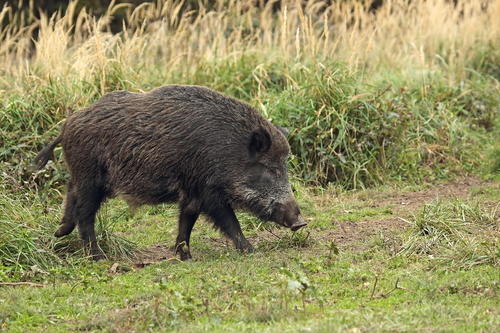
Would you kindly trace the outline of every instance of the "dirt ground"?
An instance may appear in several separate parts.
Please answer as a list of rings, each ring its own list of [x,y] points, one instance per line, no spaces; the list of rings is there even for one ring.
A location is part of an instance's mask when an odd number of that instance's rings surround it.
[[[342,221],[333,221],[337,227],[330,231],[326,237],[334,240],[340,247],[353,248],[353,249],[366,248],[363,244],[363,240],[371,239],[372,236],[378,235],[390,240],[395,233],[399,233],[408,227],[407,218],[414,214],[418,209],[436,199],[449,199],[453,198],[466,199],[471,197],[470,188],[478,187],[486,183],[471,177],[442,184],[432,186],[423,190],[400,193],[393,192],[382,198],[377,198],[376,205],[380,207],[387,206],[393,207],[393,213],[391,217],[380,219],[373,219],[354,222]]]

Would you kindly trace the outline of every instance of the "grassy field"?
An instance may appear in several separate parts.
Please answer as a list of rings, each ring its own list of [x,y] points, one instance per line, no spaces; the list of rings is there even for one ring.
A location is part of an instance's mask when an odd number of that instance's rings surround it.
[[[27,3],[24,11],[0,10],[0,330],[16,332],[39,331],[108,331],[112,332],[173,331],[286,331],[309,332],[420,331],[495,332],[500,330],[499,271],[500,245],[500,84],[500,0],[463,2],[436,1],[388,1],[374,14],[360,1],[340,1],[328,6],[320,1],[284,1],[278,9],[270,4],[256,8],[251,2],[219,2],[190,11],[177,1],[157,1],[134,8],[113,4],[100,19],[71,2],[66,12],[50,17],[34,15],[33,2]],[[192,243],[193,261],[179,262],[172,251],[176,232],[176,205],[143,207],[133,214],[122,200],[112,199],[100,211],[98,221],[99,241],[109,259],[96,263],[84,257],[76,233],[58,240],[52,236],[61,218],[67,175],[60,148],[56,149],[56,159],[40,171],[32,172],[31,161],[39,150],[57,134],[66,116],[114,89],[144,91],[168,83],[204,85],[250,103],[272,121],[289,129],[291,182],[309,227],[294,233],[239,212],[244,232],[257,249],[253,255],[241,255],[203,219],[195,226]],[[110,16],[118,12],[127,19],[122,33],[109,33]]]
[[[112,331],[116,332],[177,330],[182,331],[345,331],[426,331],[495,332],[500,326],[498,290],[500,185],[466,179],[452,183],[413,187],[387,187],[341,194],[326,192],[320,194],[303,189],[299,190],[301,202],[311,223],[307,230],[295,233],[262,225],[247,216],[242,216],[245,232],[257,249],[255,254],[242,256],[204,221],[196,225],[192,241],[193,261],[179,263],[170,248],[175,239],[176,211],[174,207],[143,208],[132,218],[125,218],[128,209],[119,201],[108,202],[102,221],[115,237],[123,237],[136,244],[135,257],[114,256],[109,260],[96,263],[81,258],[81,251],[62,249],[57,263],[44,268],[42,258],[39,265],[26,266],[19,275],[4,273],[3,277],[12,282],[29,281],[40,285],[0,287],[0,316],[2,328],[13,331]],[[38,202],[26,207],[17,206],[9,216],[17,236],[40,232],[40,225],[52,230],[57,226],[56,213],[46,214],[43,203]],[[41,257],[50,257],[57,247],[49,237],[43,240],[32,234],[30,240],[41,241],[37,246]]]

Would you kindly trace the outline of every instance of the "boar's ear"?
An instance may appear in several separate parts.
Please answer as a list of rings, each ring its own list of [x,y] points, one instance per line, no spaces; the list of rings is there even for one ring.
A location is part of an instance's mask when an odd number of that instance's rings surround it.
[[[250,153],[262,153],[268,151],[271,145],[271,139],[269,134],[265,129],[261,128],[252,132],[250,140],[249,149]]]
[[[276,125],[275,126],[287,139],[289,135],[289,132],[287,128]]]

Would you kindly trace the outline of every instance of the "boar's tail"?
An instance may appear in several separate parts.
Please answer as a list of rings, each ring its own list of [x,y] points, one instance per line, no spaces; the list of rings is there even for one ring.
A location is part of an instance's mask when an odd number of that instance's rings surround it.
[[[60,143],[61,143],[63,135],[61,134],[53,141],[48,145],[42,149],[33,161],[33,165],[35,170],[39,170],[43,168],[47,163],[49,160],[53,160],[54,156],[53,152],[56,146]]]

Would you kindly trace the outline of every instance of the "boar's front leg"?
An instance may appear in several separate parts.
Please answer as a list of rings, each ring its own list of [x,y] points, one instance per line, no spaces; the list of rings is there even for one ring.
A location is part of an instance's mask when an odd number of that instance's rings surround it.
[[[192,200],[187,203],[180,203],[180,212],[178,228],[178,235],[176,240],[175,249],[176,253],[179,253],[181,261],[184,261],[192,258],[189,245],[190,239],[190,235],[193,227],[199,215],[200,211],[200,206],[197,200]]]
[[[221,206],[213,209],[208,215],[213,219],[215,224],[227,237],[233,241],[235,247],[242,252],[247,252],[249,253],[254,251],[254,249],[248,241],[243,234],[238,220],[232,208],[228,206]]]

